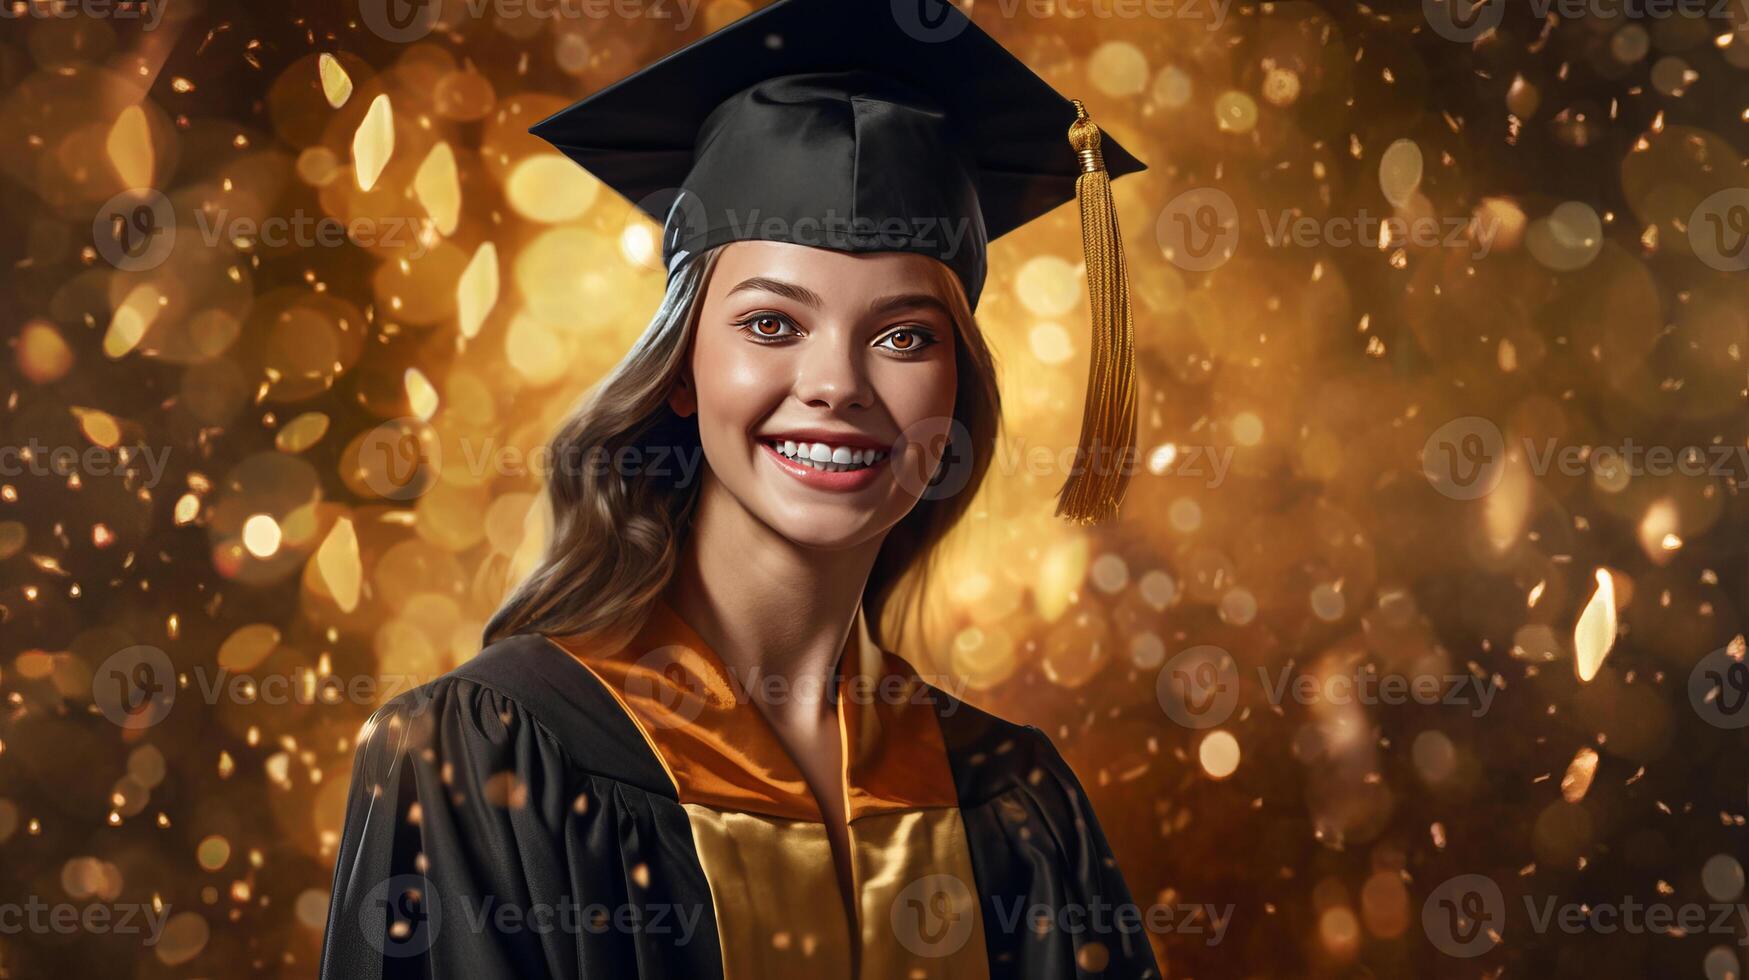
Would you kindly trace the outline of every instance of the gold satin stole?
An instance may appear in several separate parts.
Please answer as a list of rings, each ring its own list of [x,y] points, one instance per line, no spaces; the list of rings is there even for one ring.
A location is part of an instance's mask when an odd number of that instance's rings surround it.
[[[552,639],[603,681],[660,759],[690,820],[696,850],[711,890],[726,980],[838,977],[977,980],[989,976],[982,921],[968,845],[939,723],[926,686],[906,662],[874,645],[860,606],[840,661],[838,715],[844,764],[843,781],[859,921],[847,922],[823,816],[800,771],[755,703],[749,702],[718,656],[667,602],[659,600],[643,629],[622,649],[603,652],[560,636]],[[862,940],[853,953],[851,928]]]

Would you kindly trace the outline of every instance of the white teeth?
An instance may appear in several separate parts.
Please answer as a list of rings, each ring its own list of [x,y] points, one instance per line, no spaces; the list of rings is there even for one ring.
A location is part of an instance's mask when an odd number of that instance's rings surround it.
[[[835,447],[824,443],[797,442],[785,439],[767,443],[791,461],[819,470],[833,472],[860,469],[874,464],[886,458],[889,453],[876,449],[854,449],[844,446]]]

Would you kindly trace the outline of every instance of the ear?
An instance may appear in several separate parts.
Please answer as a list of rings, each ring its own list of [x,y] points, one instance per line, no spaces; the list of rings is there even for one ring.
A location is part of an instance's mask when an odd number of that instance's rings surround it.
[[[668,396],[668,403],[673,411],[680,417],[687,417],[693,414],[697,408],[697,401],[690,377],[685,372],[678,377]]]

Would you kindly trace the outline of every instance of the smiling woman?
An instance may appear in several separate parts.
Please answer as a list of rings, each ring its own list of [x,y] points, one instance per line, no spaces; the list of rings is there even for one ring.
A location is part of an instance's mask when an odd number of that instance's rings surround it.
[[[783,0],[534,127],[632,200],[683,156],[688,167],[659,206],[670,287],[647,332],[555,436],[554,459],[705,457],[696,480],[667,468],[560,467],[549,480],[554,532],[543,560],[486,626],[486,647],[473,661],[374,715],[358,748],[324,951],[323,977],[1150,977],[1160,975],[1140,917],[1079,782],[1043,734],[969,707],[891,653],[878,628],[902,581],[922,590],[935,544],[964,516],[992,458],[1000,413],[993,361],[974,319],[988,239],[1078,195],[1089,240],[1116,247],[1097,127],[949,6],[956,33],[921,43],[880,3]],[[1111,345],[1096,350],[1088,429],[1108,441],[1134,431],[1123,257],[1088,249],[1095,314],[1110,314]],[[615,131],[637,105],[679,103],[669,135]],[[979,140],[980,109],[993,93],[1033,105]],[[1074,493],[1073,517],[1115,506],[1116,490],[1089,480]],[[904,79],[878,55],[902,47],[919,56]],[[723,89],[704,102],[675,79],[710,78]],[[772,220],[736,224],[728,214],[750,206]],[[1111,144],[1114,163],[1140,166]]]

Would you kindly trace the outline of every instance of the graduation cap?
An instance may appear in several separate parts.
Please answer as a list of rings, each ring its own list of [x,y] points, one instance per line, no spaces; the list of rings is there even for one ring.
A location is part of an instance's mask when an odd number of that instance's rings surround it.
[[[985,281],[987,243],[1070,200],[1079,200],[1090,298],[1092,353],[1081,437],[1081,460],[1059,493],[1057,514],[1082,524],[1115,516],[1134,462],[1136,396],[1133,329],[1124,261],[1109,181],[1145,166],[1096,127],[1080,102],[1065,98],[945,0],[777,0],[535,124],[531,129],[663,225],[662,257],[671,275],[688,256],[736,240],[775,240],[855,252],[906,251],[934,257],[954,271],[974,309]]]

